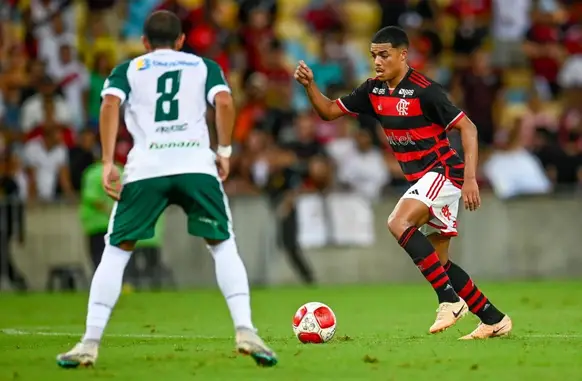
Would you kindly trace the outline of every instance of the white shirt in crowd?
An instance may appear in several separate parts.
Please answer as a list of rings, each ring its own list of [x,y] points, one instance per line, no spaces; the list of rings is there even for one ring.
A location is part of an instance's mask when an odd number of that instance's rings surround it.
[[[48,152],[42,138],[38,137],[29,141],[24,148],[24,160],[27,167],[34,169],[34,180],[36,184],[38,195],[40,199],[49,201],[55,199],[60,170],[68,164],[68,153],[65,145],[58,145],[54,147]]]
[[[566,88],[582,87],[582,54],[569,56],[564,63],[559,73],[558,78],[558,82],[561,87]]]
[[[30,6],[31,20],[33,23],[38,25],[34,30],[34,36],[39,39],[51,32],[51,22],[45,22],[48,18],[58,10],[62,1],[54,0],[50,1],[46,7],[41,0],[30,0]],[[61,16],[65,25],[65,29],[69,32],[76,32],[75,20],[76,16],[74,6],[69,6],[61,11]]]
[[[60,61],[59,50],[62,45],[75,46],[76,44],[76,36],[72,33],[64,33],[57,35],[49,28],[50,32],[38,39],[38,56],[46,63],[47,71],[51,73],[60,66]]]
[[[45,121],[45,116],[43,100],[42,96],[39,93],[27,99],[24,103],[21,110],[21,126],[24,133],[27,133]],[[71,113],[69,107],[64,99],[56,95],[55,100],[55,122],[68,125],[72,123]]]
[[[492,186],[496,196],[502,199],[506,199],[517,196],[524,195],[531,195],[546,194],[551,191],[552,185],[550,181],[547,177],[541,164],[534,155],[524,149],[518,149],[511,151],[498,151],[494,153],[485,164],[483,169],[485,175]]]
[[[492,8],[493,8],[492,34],[496,40],[509,41],[516,41],[521,40],[526,33],[530,25],[530,18],[529,14],[532,7],[532,0],[511,0],[508,7],[508,0],[493,0]]]
[[[83,97],[84,93],[89,87],[89,74],[84,65],[75,60],[70,63],[53,67],[50,73],[55,82],[61,84],[62,89],[70,112],[72,125],[78,130],[84,128],[85,116]]]
[[[328,153],[335,160],[337,167],[338,180],[342,183],[347,185],[359,195],[373,202],[379,199],[383,186],[388,183],[390,179],[388,170],[382,154],[378,149],[372,148],[367,151],[363,152],[357,149],[355,142],[351,139],[338,139],[329,143],[327,147]]]

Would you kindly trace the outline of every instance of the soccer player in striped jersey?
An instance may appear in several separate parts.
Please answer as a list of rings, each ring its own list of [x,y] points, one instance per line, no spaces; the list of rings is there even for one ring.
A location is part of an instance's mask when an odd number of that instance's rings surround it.
[[[401,198],[388,220],[388,229],[430,283],[437,294],[439,306],[434,324],[429,329],[430,334],[440,332],[453,325],[470,310],[480,318],[481,322],[475,330],[461,339],[479,339],[506,335],[512,330],[512,321],[508,316],[498,310],[480,290],[462,268],[449,260],[449,240],[457,234],[457,215],[460,198],[468,211],[475,211],[481,204],[476,176],[478,156],[477,129],[464,112],[451,103],[440,85],[408,66],[407,57],[409,42],[406,33],[400,28],[389,26],[378,31],[372,39],[370,50],[375,65],[376,77],[367,80],[349,94],[332,101],[321,93],[315,84],[312,70],[301,60],[295,72],[295,79],[303,85],[314,108],[323,120],[332,120],[345,115],[367,114],[374,117],[381,123],[388,141],[411,187]],[[464,161],[450,145],[446,132],[457,128],[461,135],[465,155]]]

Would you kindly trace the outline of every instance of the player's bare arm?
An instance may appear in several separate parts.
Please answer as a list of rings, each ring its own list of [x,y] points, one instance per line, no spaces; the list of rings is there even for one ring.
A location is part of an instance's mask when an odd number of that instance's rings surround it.
[[[481,203],[478,186],[476,178],[476,174],[478,161],[478,136],[476,127],[468,117],[465,116],[453,126],[460,131],[461,135],[462,143],[465,154],[464,160],[465,164],[464,175],[464,182],[462,190],[462,196],[465,208],[471,211],[478,209]]]
[[[100,112],[100,135],[102,151],[102,161],[104,165],[103,172],[103,185],[109,196],[117,200],[121,190],[119,172],[114,164],[114,155],[117,136],[120,113],[121,99],[113,95],[104,95]]]
[[[228,177],[229,171],[229,163],[231,152],[231,142],[235,119],[235,108],[233,99],[230,93],[224,91],[217,93],[214,100],[216,112],[216,125],[218,141],[217,158],[217,162],[220,179],[223,181]]]
[[[340,108],[335,101],[333,101],[326,97],[318,88],[314,81],[314,76],[312,71],[304,61],[299,61],[298,65],[294,74],[295,79],[304,87],[311,103],[318,114],[323,120],[329,121],[337,119],[345,114]]]

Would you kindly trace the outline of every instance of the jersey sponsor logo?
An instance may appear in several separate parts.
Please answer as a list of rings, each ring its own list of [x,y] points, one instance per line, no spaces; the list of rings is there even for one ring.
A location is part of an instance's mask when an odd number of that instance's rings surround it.
[[[398,93],[398,94],[404,96],[402,97],[411,96],[414,94],[414,90],[406,89],[400,89]]]
[[[399,115],[404,116],[408,115],[408,108],[410,104],[410,102],[405,100],[406,99],[401,99],[396,105],[396,109]]]
[[[188,129],[188,125],[187,123],[183,123],[183,124],[167,126],[161,126],[156,128],[155,132],[164,134],[178,132],[182,131],[186,131]]]
[[[157,67],[172,68],[176,67],[183,66],[195,67],[199,65],[200,61],[193,62],[193,61],[178,60],[170,61],[165,61],[153,60],[152,62],[152,66]]]
[[[137,71],[143,71],[149,69],[151,66],[151,62],[149,59],[145,58],[141,58],[137,61],[136,65]]]
[[[390,134],[386,133],[387,140],[390,145],[399,146],[416,145],[409,131],[405,135],[397,136],[393,133],[395,132],[391,132]]]
[[[196,140],[190,140],[186,141],[164,142],[163,143],[159,142],[154,142],[150,143],[149,148],[151,150],[175,149],[180,148],[197,148],[201,145],[200,141]]]
[[[372,91],[373,94],[384,95],[386,93],[386,89],[382,88],[380,88],[374,87]]]

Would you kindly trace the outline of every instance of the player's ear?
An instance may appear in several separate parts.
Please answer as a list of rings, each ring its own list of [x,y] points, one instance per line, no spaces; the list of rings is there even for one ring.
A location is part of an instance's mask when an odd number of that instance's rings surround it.
[[[184,44],[185,40],[185,34],[181,34],[177,41],[176,40],[176,45],[175,49],[178,51],[181,50]]]
[[[408,50],[406,48],[402,48],[401,51],[400,55],[400,59],[401,61],[405,61],[407,60],[407,56]]]
[[[147,52],[148,51],[152,51],[151,46],[145,36],[141,36],[141,40]]]

